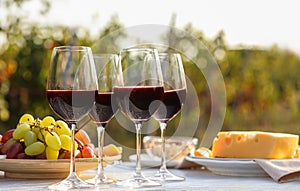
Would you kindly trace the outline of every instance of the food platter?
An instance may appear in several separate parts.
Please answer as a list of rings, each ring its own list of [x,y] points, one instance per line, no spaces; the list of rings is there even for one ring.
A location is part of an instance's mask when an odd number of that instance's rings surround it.
[[[54,178],[64,178],[68,175],[69,171],[69,167],[70,161],[69,159],[49,160],[25,159],[0,159],[0,171],[4,171],[4,176],[10,178],[23,178],[32,179],[37,178],[41,179],[41,178],[45,179]],[[79,173],[86,170],[97,168],[98,162],[98,158],[77,158],[76,161],[76,171]],[[111,163],[117,160],[121,160],[121,155],[114,156],[105,158],[106,163]]]
[[[220,158],[203,158],[190,155],[189,155],[185,157],[187,161],[193,162],[197,164],[205,167],[209,170],[215,174],[221,175],[232,176],[268,176],[264,170],[253,160],[255,159],[242,159]]]

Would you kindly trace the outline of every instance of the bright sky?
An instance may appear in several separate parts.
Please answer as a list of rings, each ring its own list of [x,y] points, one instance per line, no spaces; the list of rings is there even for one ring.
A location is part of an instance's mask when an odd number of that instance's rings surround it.
[[[177,27],[181,28],[190,22],[198,29],[204,32],[207,37],[213,37],[219,30],[224,30],[227,42],[231,45],[240,44],[269,46],[270,45],[276,44],[283,48],[289,48],[300,54],[300,21],[299,0],[250,0],[252,1],[241,0],[143,0],[52,0],[52,9],[50,14],[45,18],[39,18],[41,22],[54,24],[58,23],[73,26],[84,26],[94,31],[98,30],[109,21],[112,15],[117,14],[121,22],[127,27],[145,24],[159,24],[168,25],[173,14],[177,14]],[[33,10],[32,4],[29,9]],[[34,20],[39,17],[33,16]],[[35,15],[34,11],[30,14]]]

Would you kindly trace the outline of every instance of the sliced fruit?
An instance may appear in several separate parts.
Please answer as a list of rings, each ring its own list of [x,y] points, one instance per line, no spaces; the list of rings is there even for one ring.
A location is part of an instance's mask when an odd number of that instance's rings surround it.
[[[83,146],[85,147],[81,149],[81,154],[83,158],[91,158],[95,157],[94,151],[91,147],[87,146]]]
[[[81,129],[75,134],[75,137],[79,139],[84,145],[87,145],[91,143],[90,137],[89,136],[86,132],[85,130]]]
[[[198,148],[194,153],[194,156],[207,158],[211,158],[212,156],[212,151],[210,149],[203,147]]]

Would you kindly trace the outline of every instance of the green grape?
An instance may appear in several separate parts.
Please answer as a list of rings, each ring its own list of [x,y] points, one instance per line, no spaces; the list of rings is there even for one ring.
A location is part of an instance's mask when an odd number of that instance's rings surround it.
[[[52,126],[53,127],[54,127],[56,122],[55,123],[55,119],[51,116],[47,116],[45,117],[44,117],[40,123],[40,127],[43,128],[48,128]]]
[[[49,159],[58,159],[59,153],[59,151],[58,150],[54,150],[48,146],[46,148],[46,158]]]
[[[25,123],[18,124],[17,127],[13,133],[13,138],[17,140],[22,139],[23,139],[26,133],[31,130],[31,128],[29,124],[25,122]]]
[[[60,135],[64,134],[69,136],[71,135],[71,131],[68,126],[67,123],[61,120],[57,120],[56,123],[55,128],[54,126],[54,131],[59,135]]]
[[[45,142],[47,145],[49,147],[54,150],[58,150],[57,151],[61,149],[62,145],[61,141],[58,135],[56,134],[58,133],[52,132],[51,133],[47,133],[45,137]]]
[[[63,134],[59,136],[60,139],[62,144],[61,147],[63,149],[69,151],[71,150],[71,137],[67,135]],[[76,141],[75,142],[75,150],[79,149],[78,148],[78,145]]]
[[[40,130],[40,128],[38,127],[34,127],[30,130],[33,131],[37,136]]]
[[[19,122],[20,123],[24,123],[25,122],[31,125],[34,123],[34,117],[30,114],[24,114],[20,117]]]
[[[47,130],[43,128],[39,128],[39,130],[37,136],[40,141],[45,142],[45,138],[46,136],[49,132]]]
[[[31,156],[33,156],[41,154],[45,151],[45,144],[39,141],[38,141],[34,143],[33,143],[25,148],[25,154]]]
[[[26,147],[32,144],[32,143],[37,142],[37,134],[36,136],[35,132],[31,131],[27,131],[29,132],[26,132],[24,138],[24,142]]]

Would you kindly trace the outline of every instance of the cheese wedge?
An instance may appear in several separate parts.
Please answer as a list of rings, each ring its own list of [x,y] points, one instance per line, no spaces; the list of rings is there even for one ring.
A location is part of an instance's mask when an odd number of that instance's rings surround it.
[[[226,132],[219,132],[213,143],[212,150],[212,157],[231,158],[255,158],[276,159],[293,158],[294,155],[298,147],[299,136],[297,135],[281,133],[275,133],[255,131],[230,131]]]

